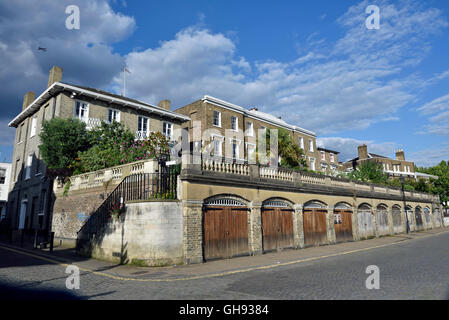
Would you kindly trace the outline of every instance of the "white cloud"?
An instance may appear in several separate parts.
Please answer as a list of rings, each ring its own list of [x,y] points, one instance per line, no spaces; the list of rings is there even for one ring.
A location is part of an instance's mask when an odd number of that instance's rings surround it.
[[[448,25],[439,9],[427,9],[414,3],[402,2],[398,5],[380,1],[382,19],[380,31],[366,29],[364,25],[366,1],[350,8],[338,21],[346,33],[333,44],[329,43],[320,49],[315,48],[290,62],[281,62],[272,60],[249,63],[245,57],[237,57],[237,46],[229,37],[203,28],[193,27],[180,31],[173,40],[164,42],[158,47],[132,52],[126,56],[126,62],[133,74],[127,78],[127,91],[131,96],[154,103],[161,99],[170,98],[175,106],[182,106],[208,94],[248,107],[257,106],[262,111],[276,114],[318,134],[331,134],[349,129],[366,129],[375,122],[399,120],[395,112],[416,98],[412,80],[402,74],[422,60],[430,46],[428,37],[440,31]],[[308,42],[322,42],[318,32],[310,34]],[[115,79],[116,90],[121,92],[122,80],[118,75]]]
[[[421,166],[427,167],[434,166],[441,162],[442,160],[449,161],[449,143],[445,143],[437,147],[429,148],[415,152],[411,152],[408,157],[412,161],[414,161],[416,165]]]
[[[0,146],[9,146],[13,145],[15,137],[15,128],[12,128],[8,127],[8,121],[4,119],[0,119],[0,133],[1,131],[0,138],[1,136],[0,142]]]
[[[87,1],[67,0],[56,1],[48,0],[42,0],[37,3],[21,0],[5,0],[0,3],[0,75],[0,95],[2,99],[1,112],[1,117],[10,119],[21,111],[21,99],[26,92],[32,90],[38,94],[46,87],[48,72],[52,65],[58,65],[64,68],[64,81],[99,87],[108,85],[115,74],[119,72],[124,62],[120,55],[113,53],[111,44],[122,40],[131,34],[135,27],[134,19],[113,11],[106,0]],[[65,12],[65,7],[74,4],[80,8],[80,30],[67,30],[64,22],[68,16]],[[47,52],[37,51],[38,47],[47,48]]]
[[[416,109],[424,115],[431,116],[428,120],[428,124],[424,125],[424,130],[418,133],[424,133],[422,134],[430,133],[442,135],[449,135],[449,94],[435,99],[432,101]]]

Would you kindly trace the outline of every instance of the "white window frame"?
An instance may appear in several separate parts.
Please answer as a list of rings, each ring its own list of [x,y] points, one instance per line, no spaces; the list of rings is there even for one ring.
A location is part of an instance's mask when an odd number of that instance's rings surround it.
[[[322,161],[326,161],[325,151],[324,153],[324,151],[320,151],[321,155],[321,159]]]
[[[31,171],[33,160],[33,154],[29,154],[27,158],[26,166],[25,171],[25,180],[26,180],[30,179],[31,175]]]
[[[221,112],[216,110],[214,110],[213,113],[213,126],[220,127],[221,129]],[[218,115],[218,124],[219,125],[215,124],[215,113],[219,114]]]
[[[254,135],[254,127],[253,122],[247,121],[247,136],[253,137]]]
[[[89,118],[89,103],[86,102],[81,100],[74,100],[74,107],[73,116],[83,122],[87,123]],[[85,113],[84,117],[81,117],[81,113],[81,109],[84,104],[85,106]],[[80,113],[78,116],[77,113],[77,103],[81,104],[80,105]]]
[[[164,121],[163,124],[163,128],[162,132],[164,136],[166,136],[171,142],[173,139],[173,133],[174,127],[173,123],[168,122]],[[164,129],[164,125],[167,130],[168,126],[170,129],[170,134],[168,135],[166,131]]]
[[[316,171],[315,160],[317,160],[313,157],[309,157],[309,161],[311,168],[312,171]],[[312,165],[313,163],[313,167]]]
[[[108,122],[111,123],[115,121],[116,122],[120,122],[120,110],[111,108],[108,108]],[[115,113],[115,119],[113,119],[114,115]],[[111,114],[111,118],[110,120],[110,116]]]
[[[255,162],[256,158],[255,156],[256,148],[256,144],[250,143],[246,143],[247,153],[247,160],[250,161]],[[252,152],[250,154],[250,150],[251,148]]]
[[[215,135],[211,135],[212,139],[213,148],[214,156],[222,156],[223,151],[222,150],[222,144],[224,140],[224,138],[223,136]],[[217,154],[217,146],[219,151]],[[215,143],[218,142],[218,145]]]
[[[231,116],[231,129],[236,132],[238,131],[238,118],[235,116]],[[232,128],[233,122],[234,118],[235,120],[235,128]]]
[[[37,125],[37,116],[36,116],[32,118],[31,123],[30,134],[30,138],[36,135]]]
[[[300,148],[304,150],[304,138],[300,136],[299,138],[298,136],[298,143]]]
[[[231,142],[232,146],[232,158],[235,159],[239,159],[239,143],[235,140]],[[235,156],[234,153],[234,145],[235,147]]]
[[[330,162],[335,163],[335,154],[334,153],[330,153]]]
[[[309,140],[309,152],[314,152],[313,140]]]

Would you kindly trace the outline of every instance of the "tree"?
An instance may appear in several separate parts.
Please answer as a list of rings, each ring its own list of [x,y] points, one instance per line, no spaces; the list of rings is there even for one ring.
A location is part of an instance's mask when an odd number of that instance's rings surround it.
[[[75,174],[89,172],[151,158],[163,153],[169,153],[169,146],[166,138],[161,132],[152,132],[146,140],[135,141],[132,132],[122,124],[118,122],[109,123],[103,122],[100,126],[89,132],[89,140],[92,146],[88,150],[79,152],[78,157],[73,160],[72,167]]]
[[[90,146],[86,129],[85,124],[77,119],[67,119],[55,118],[49,121],[44,121],[42,127],[42,131],[40,135],[41,145],[39,145],[40,154],[48,170],[49,175],[52,176],[52,172],[59,172],[63,175],[70,175],[70,170],[69,166],[79,151],[87,150]]]
[[[304,151],[297,145],[293,141],[288,131],[284,129],[280,128],[278,131],[278,153],[281,159],[280,165],[283,167],[296,170],[302,170],[307,169],[307,163],[304,156]],[[273,129],[267,129],[266,139],[267,153],[268,159],[270,156],[270,139]],[[260,161],[262,157],[258,151],[257,154],[259,161]]]
[[[365,161],[358,165],[356,169],[349,173],[348,176],[350,179],[358,181],[375,183],[380,184],[387,184],[388,180],[388,175],[383,172],[383,168],[381,164],[377,162]]]
[[[430,191],[435,194],[439,195],[441,203],[446,207],[447,207],[449,199],[449,163],[443,160],[437,165],[429,168],[417,167],[416,171],[437,176],[438,176],[438,179],[429,179],[430,185]]]

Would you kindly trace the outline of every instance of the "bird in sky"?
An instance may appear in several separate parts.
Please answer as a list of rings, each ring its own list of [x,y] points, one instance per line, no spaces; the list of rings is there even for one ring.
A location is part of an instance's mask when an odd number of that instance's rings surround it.
[[[38,46],[38,50],[46,52],[47,50],[47,48],[39,47]]]

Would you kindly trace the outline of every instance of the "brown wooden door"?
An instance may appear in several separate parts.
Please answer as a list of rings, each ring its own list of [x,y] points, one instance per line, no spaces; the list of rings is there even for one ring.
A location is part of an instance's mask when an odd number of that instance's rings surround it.
[[[224,206],[222,207],[206,207],[204,214],[204,256],[205,260],[225,258],[230,258],[236,256],[248,254],[248,234],[247,209],[242,207],[230,207]]]
[[[352,227],[352,211],[345,209],[334,209],[334,225],[336,237],[336,242],[344,242],[353,240]]]
[[[277,207],[265,207],[262,211],[262,225],[263,245],[263,249],[265,252],[275,250],[286,248],[290,248],[294,246],[293,219],[293,210]]]
[[[304,209],[303,214],[304,236],[304,240],[305,246],[315,246],[328,243],[326,225],[326,215],[327,211],[323,209]]]

